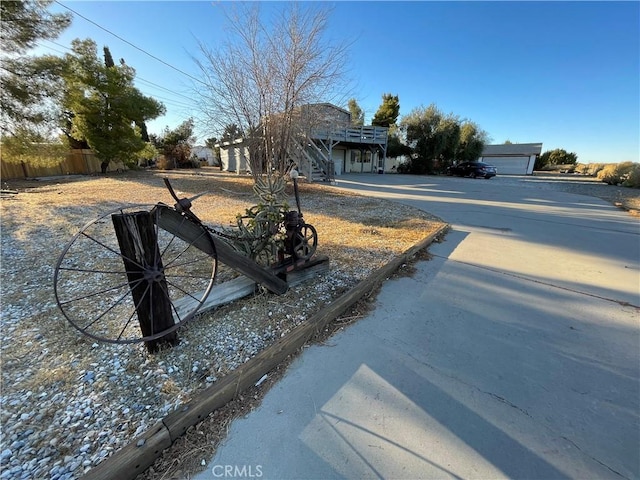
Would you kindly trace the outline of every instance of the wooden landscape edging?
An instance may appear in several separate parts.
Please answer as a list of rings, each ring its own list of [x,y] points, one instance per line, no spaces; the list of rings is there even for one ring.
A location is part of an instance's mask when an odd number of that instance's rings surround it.
[[[418,252],[428,246],[438,237],[449,229],[449,225],[444,225],[373,273],[324,309],[311,317],[304,323],[293,329],[290,333],[243,364],[218,381],[195,396],[191,401],[165,417],[146,432],[87,472],[82,478],[86,480],[134,480],[136,476],[148,469],[161,454],[167,448],[189,428],[203,420],[211,413],[224,405],[248,388],[256,384],[258,380],[299,349],[311,338],[332,321],[358,302],[362,296],[380,284]]]

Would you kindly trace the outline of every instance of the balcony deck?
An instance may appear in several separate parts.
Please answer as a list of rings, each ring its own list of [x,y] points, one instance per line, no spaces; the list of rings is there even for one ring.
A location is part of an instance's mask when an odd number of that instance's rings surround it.
[[[357,144],[373,144],[386,145],[388,136],[388,129],[384,127],[370,126],[363,126],[357,127],[352,126],[344,128],[337,127],[327,128],[317,128],[312,130],[311,134],[311,138],[321,140],[326,140]]]

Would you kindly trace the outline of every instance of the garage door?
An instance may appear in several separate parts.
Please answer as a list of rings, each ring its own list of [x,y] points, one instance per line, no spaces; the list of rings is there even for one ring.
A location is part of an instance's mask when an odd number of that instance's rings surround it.
[[[496,166],[498,171],[498,175],[504,174],[523,175],[527,174],[527,168],[529,157],[483,157],[483,162]]]

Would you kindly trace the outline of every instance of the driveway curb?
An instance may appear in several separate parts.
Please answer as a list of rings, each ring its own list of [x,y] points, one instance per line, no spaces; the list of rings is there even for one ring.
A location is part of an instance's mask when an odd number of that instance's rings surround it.
[[[211,413],[224,405],[248,388],[256,384],[258,380],[299,349],[317,333],[355,304],[366,294],[387,279],[402,265],[406,263],[417,253],[426,248],[449,230],[450,226],[445,224],[419,242],[378,269],[328,306],[291,331],[288,335],[267,348],[211,386],[196,395],[193,400],[168,415],[124,447],[87,472],[82,478],[89,480],[132,480],[151,466],[157,458],[192,426],[202,421]]]

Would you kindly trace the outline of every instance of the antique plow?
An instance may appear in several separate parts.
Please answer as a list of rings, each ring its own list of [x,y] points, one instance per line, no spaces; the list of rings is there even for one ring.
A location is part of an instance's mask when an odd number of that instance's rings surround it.
[[[54,291],[57,304],[65,317],[75,328],[92,339],[112,343],[145,342],[149,351],[155,351],[160,344],[175,344],[177,340],[176,330],[198,315],[213,289],[219,262],[231,267],[253,285],[259,284],[271,292],[280,295],[286,292],[289,286],[284,273],[310,265],[317,246],[317,232],[313,226],[304,222],[299,199],[295,171],[290,175],[293,180],[297,210],[284,212],[269,223],[268,235],[280,235],[285,239],[282,248],[276,253],[277,261],[266,266],[234,247],[231,235],[206,225],[191,211],[193,198],[178,198],[169,181],[165,178],[165,185],[176,202],[173,207],[160,203],[153,205],[137,205],[118,208],[86,224],[64,248],[56,264],[54,274]]]

